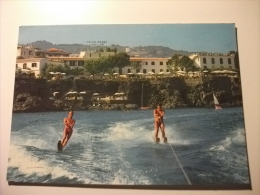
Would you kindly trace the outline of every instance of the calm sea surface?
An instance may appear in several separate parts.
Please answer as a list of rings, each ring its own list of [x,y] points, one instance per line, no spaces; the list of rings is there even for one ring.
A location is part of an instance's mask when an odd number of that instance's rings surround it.
[[[57,141],[62,138],[63,124],[63,118],[67,116],[67,112],[21,113],[13,114],[7,178],[8,181],[15,182],[73,184],[132,185],[157,185],[174,186],[191,184],[197,186],[250,184],[245,136],[243,108],[227,108],[222,110],[206,109],[174,109],[166,110],[165,122],[168,144],[163,143],[155,144],[152,138],[153,128],[153,110],[119,111],[75,111],[74,116],[76,121],[73,134],[68,144],[62,153],[57,152]]]

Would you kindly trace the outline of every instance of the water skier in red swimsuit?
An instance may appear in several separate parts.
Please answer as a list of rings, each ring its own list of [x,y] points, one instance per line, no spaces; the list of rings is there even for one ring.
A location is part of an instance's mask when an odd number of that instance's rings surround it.
[[[63,137],[61,141],[62,149],[65,147],[71,136],[73,132],[73,127],[75,123],[75,120],[72,118],[74,113],[73,111],[69,111],[68,113],[68,117],[66,118],[64,118],[64,126]]]
[[[159,142],[158,134],[159,132],[159,128],[160,128],[162,133],[162,137],[165,143],[166,141],[167,143],[167,137],[165,135],[165,127],[164,123],[163,118],[165,114],[164,110],[162,110],[162,106],[163,105],[159,104],[157,105],[157,109],[155,109],[153,113],[154,113],[154,120],[155,134],[154,136],[155,142]]]

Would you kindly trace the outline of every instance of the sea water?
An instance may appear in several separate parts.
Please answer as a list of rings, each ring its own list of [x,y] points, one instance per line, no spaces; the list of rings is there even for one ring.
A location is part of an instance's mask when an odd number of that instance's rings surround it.
[[[161,142],[157,145],[153,140],[153,110],[113,111],[75,111],[74,116],[76,122],[72,136],[67,145],[62,152],[57,152],[57,142],[62,138],[63,126],[63,119],[67,116],[67,112],[13,113],[7,177],[8,182],[42,183],[47,184],[90,184],[113,185],[135,185],[148,186],[152,185],[173,186],[192,184],[196,186],[225,185],[230,186],[235,185],[250,184],[249,170],[248,163],[243,112],[242,108],[229,108],[218,110],[205,108],[199,109],[185,109],[166,109],[164,118],[166,135],[168,139],[168,143]]]

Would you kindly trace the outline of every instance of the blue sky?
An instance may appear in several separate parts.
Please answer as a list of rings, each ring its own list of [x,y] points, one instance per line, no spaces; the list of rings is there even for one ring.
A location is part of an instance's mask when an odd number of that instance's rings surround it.
[[[108,25],[73,25],[39,26],[22,26],[19,30],[19,39],[18,43],[21,44],[30,43],[39,40],[45,40],[55,44],[88,44],[89,41],[95,42],[102,41],[106,41],[105,45],[109,46],[113,44],[132,47],[137,46],[162,46],[169,47],[172,49],[190,51],[190,52],[197,51],[214,52],[225,53],[231,50],[237,51],[236,35],[235,24],[117,24],[110,24]]]

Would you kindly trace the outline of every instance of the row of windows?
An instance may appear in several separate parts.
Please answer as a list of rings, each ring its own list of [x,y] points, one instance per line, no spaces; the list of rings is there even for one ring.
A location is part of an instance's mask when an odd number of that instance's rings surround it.
[[[215,64],[215,58],[211,58],[211,64]],[[203,58],[203,64],[207,64],[207,59],[205,58]],[[220,64],[223,64],[223,58],[220,58],[219,61]],[[228,64],[231,64],[231,58],[228,58]]]
[[[146,74],[147,73],[147,69],[142,69],[143,72],[142,73]],[[127,69],[127,73],[132,73],[132,69]],[[138,69],[137,68],[136,73],[140,73],[140,69]],[[155,69],[151,69],[151,72],[155,73]],[[159,72],[164,72],[163,68],[162,70],[161,68]],[[166,72],[169,72],[169,69],[167,69]]]
[[[67,62],[69,62],[69,66],[76,66],[76,61],[68,61],[64,61],[65,64],[67,64]],[[78,61],[77,65],[79,66],[83,66],[84,65],[84,61]]]
[[[227,67],[221,66],[217,67],[219,66],[212,66],[211,69],[213,70],[222,69],[226,69],[229,68],[227,69],[232,70],[232,66]],[[208,69],[208,67],[206,66],[204,66],[204,69]]]
[[[153,60],[150,64],[152,65],[155,65],[155,62]],[[164,62],[160,61],[159,64],[160,65],[164,65]],[[149,65],[149,64],[148,62],[144,62],[145,65]],[[167,61],[166,64],[167,66]]]
[[[37,63],[32,63],[31,67],[33,68],[37,68]],[[27,63],[24,63],[23,65],[23,69],[27,69]],[[16,64],[16,68],[18,68],[18,64]]]

